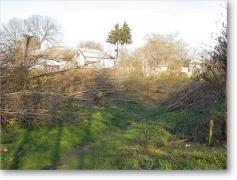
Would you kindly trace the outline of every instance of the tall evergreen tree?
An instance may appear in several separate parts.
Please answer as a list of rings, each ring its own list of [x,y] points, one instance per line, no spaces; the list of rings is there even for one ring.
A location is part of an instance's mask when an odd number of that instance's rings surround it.
[[[125,20],[122,28],[121,31],[122,35],[121,36],[122,39],[121,40],[122,45],[127,44],[131,44],[132,43],[132,39],[131,30]]]
[[[114,29],[109,32],[108,36],[106,41],[112,44],[116,45],[116,55],[118,59],[118,47],[121,42],[121,28],[120,28],[118,23],[117,23],[114,28]]]
[[[106,42],[108,42],[112,44],[116,45],[116,56],[118,59],[118,51],[119,43],[122,47],[122,45],[127,44],[131,44],[132,42],[131,30],[126,22],[124,22],[123,27],[120,28],[119,24],[117,23],[114,28],[114,29],[109,32],[108,35]]]

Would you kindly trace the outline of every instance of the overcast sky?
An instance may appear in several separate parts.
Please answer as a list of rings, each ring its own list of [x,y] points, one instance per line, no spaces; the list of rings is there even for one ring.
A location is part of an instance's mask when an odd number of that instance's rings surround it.
[[[133,43],[130,48],[141,46],[145,41],[145,35],[151,33],[167,33],[178,32],[183,40],[193,47],[200,46],[202,42],[208,44],[212,42],[210,37],[213,32],[217,32],[217,27],[216,22],[220,17],[220,13],[226,13],[223,7],[225,1],[219,0],[189,0],[143,1],[75,1],[65,0],[55,1],[57,0],[49,1],[42,0],[40,1],[35,0],[30,1],[14,0],[1,0],[1,23],[5,22],[14,17],[25,18],[35,14],[51,16],[56,19],[63,26],[64,39],[64,43],[69,46],[75,46],[80,40],[94,40],[105,44],[106,37],[108,32],[117,22],[121,24],[125,21],[129,24],[131,29],[132,29]]]

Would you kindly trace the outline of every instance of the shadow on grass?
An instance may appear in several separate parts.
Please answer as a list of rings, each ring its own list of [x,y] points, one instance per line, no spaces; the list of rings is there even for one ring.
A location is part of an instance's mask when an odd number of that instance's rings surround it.
[[[52,118],[55,119],[57,124],[48,126],[47,129],[43,130],[27,129],[23,135],[22,140],[15,153],[13,160],[11,164],[11,169],[23,169],[27,167],[27,169],[41,169],[48,170],[59,169],[63,162],[62,149],[61,142],[64,138],[64,130],[66,127],[66,131],[70,132],[69,135],[78,134],[78,138],[82,140],[78,145],[80,145],[77,150],[83,149],[83,152],[76,154],[78,162],[77,163],[77,169],[91,169],[95,168],[94,164],[96,160],[97,156],[95,153],[91,153],[91,150],[95,148],[92,145],[98,141],[100,141],[101,137],[105,133],[105,129],[101,128],[100,130],[100,125],[103,124],[108,128],[125,129],[125,127],[129,126],[130,122],[138,118],[139,114],[140,114],[136,107],[129,107],[135,104],[127,103],[123,104],[119,102],[116,102],[104,107],[97,106],[93,106],[93,105],[86,109],[86,113],[90,114],[89,118],[84,119],[80,119],[79,115],[67,113],[71,106],[67,107],[65,112],[61,114],[57,115],[52,113]],[[102,118],[108,120],[98,120],[92,115],[96,115],[97,113],[101,113]],[[42,153],[42,160],[32,160],[38,157]],[[47,143],[47,138],[51,138],[52,143],[48,144]],[[26,164],[27,157],[33,164]],[[43,137],[46,141],[36,139]],[[76,145],[77,141],[74,140],[74,148]],[[94,131],[94,130],[98,131],[99,135]],[[78,133],[79,130],[82,133]]]
[[[51,157],[51,164],[42,168],[42,163],[39,161],[36,168],[30,164],[27,164],[27,169],[56,169],[60,162],[60,144],[63,128],[63,122],[59,122],[57,129],[57,132],[54,138],[55,139],[53,145],[54,146],[47,145],[46,143],[48,142],[41,142],[36,138],[40,138],[42,136],[48,136],[49,139],[50,137],[48,135],[50,131],[54,128],[53,126],[49,126],[45,131],[43,130],[27,129],[24,134],[21,142],[17,148],[14,155],[13,154],[13,159],[9,168],[15,170],[20,169],[24,169],[25,163],[26,158],[33,158],[35,154],[35,153],[42,152],[47,154],[49,151],[52,152]],[[42,161],[43,159],[45,157],[42,157]]]
[[[24,137],[21,143],[17,149],[14,155],[13,161],[12,161],[10,169],[15,169],[13,170],[19,169],[19,164],[21,160],[21,159],[24,155],[27,152],[25,151],[24,150],[24,146],[29,142],[30,138],[30,134],[32,130],[31,129],[27,129],[24,135]]]
[[[57,134],[55,138],[55,143],[53,147],[51,158],[52,162],[51,165],[44,167],[41,169],[48,170],[52,170],[57,169],[57,168],[60,164],[60,152],[61,154],[60,148],[60,144],[62,136],[63,126],[63,122],[60,122],[58,126]]]
[[[35,148],[38,151],[42,151],[42,150],[46,151],[49,149],[49,145],[45,150],[45,144],[43,144],[37,141],[37,136],[47,136],[50,131],[50,130],[54,127],[50,126],[44,131],[43,131],[44,133],[38,131],[36,134],[33,134],[33,133],[38,130],[32,129],[30,129],[30,128],[26,130],[24,135],[20,144],[17,148],[14,155],[13,154],[13,159],[11,165],[10,164],[10,169],[14,169],[14,170],[18,169],[22,169],[21,164],[25,157],[26,156],[35,152]]]

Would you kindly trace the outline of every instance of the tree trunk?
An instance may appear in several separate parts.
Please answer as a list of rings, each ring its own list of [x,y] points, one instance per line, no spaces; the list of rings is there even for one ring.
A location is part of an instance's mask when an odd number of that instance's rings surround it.
[[[26,41],[25,49],[24,56],[24,64],[25,66],[25,62],[27,58],[28,54],[28,50],[30,41],[30,37],[28,36],[25,37]]]
[[[116,49],[116,59],[118,59],[118,43],[115,45],[117,46]]]
[[[30,42],[33,37],[34,36],[25,35],[24,36],[26,40],[24,55],[23,63],[22,64],[23,67],[22,72],[23,70],[25,74],[23,75],[25,75],[24,80],[24,86],[23,84],[24,87],[22,88],[26,89],[27,77],[28,75],[27,70],[28,72],[27,68],[27,64],[28,52]]]

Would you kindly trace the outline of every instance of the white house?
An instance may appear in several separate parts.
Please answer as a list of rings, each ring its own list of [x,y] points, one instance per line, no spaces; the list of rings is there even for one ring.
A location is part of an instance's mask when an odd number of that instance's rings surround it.
[[[56,46],[43,50],[37,51],[36,54],[39,58],[35,62],[33,68],[41,69],[49,71],[54,71],[68,69],[74,67],[76,67],[76,63],[73,60],[74,57],[76,52],[77,52],[76,49],[66,47],[62,46]]]
[[[106,53],[100,50],[94,49],[82,48],[78,49],[78,50],[76,54],[76,59],[75,57],[78,66],[80,67],[91,68],[102,68],[100,69],[107,68],[114,68],[116,59],[111,56],[110,56]]]
[[[188,74],[189,72],[189,67],[181,67],[181,72],[184,73]]]
[[[165,72],[168,71],[168,66],[164,65],[161,65],[157,67],[156,66],[155,71],[161,72]]]
[[[69,64],[68,62],[63,60],[47,59],[40,59],[34,66],[34,68],[39,68],[37,69],[43,68],[41,69],[46,69],[50,70],[48,69],[57,70],[61,70],[69,68]]]
[[[49,70],[60,70],[79,67],[80,68],[98,68],[102,69],[107,68],[114,68],[115,64],[115,59],[104,52],[100,50],[95,49],[81,48],[72,48],[61,46],[57,46],[41,51],[37,52],[37,55],[40,55],[41,58],[37,60],[33,68],[41,68]]]

